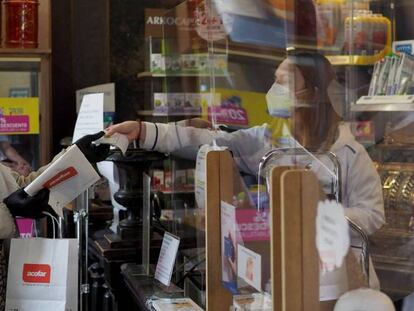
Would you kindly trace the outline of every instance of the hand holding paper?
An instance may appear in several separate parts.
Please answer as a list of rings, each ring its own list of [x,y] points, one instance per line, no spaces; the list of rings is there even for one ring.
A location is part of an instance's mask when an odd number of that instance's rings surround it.
[[[118,133],[114,133],[114,134],[110,136],[106,136],[102,137],[95,142],[97,144],[107,144],[112,145],[118,147],[121,151],[124,156],[126,151],[129,145],[129,141],[127,136],[123,134]]]
[[[106,158],[110,146],[100,146],[100,144],[109,145],[113,145],[121,149],[122,153],[125,154],[129,144],[128,137],[122,134],[111,132],[110,128],[106,130],[108,135],[104,137],[103,126],[104,94],[102,93],[84,95],[82,101],[74,131],[73,138],[73,142],[75,142],[91,163],[92,162],[99,162]],[[93,141],[95,145],[91,145]]]

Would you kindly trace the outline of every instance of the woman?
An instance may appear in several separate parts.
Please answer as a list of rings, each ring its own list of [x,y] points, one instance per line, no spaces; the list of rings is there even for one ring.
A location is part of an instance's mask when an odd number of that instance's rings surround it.
[[[283,122],[284,130],[280,130],[280,119],[275,120],[274,124],[266,124],[230,133],[176,125],[129,121],[115,125],[107,129],[107,136],[116,132],[126,134],[130,141],[138,140],[140,148],[155,150],[162,152],[172,152],[178,149],[209,144],[215,141],[217,145],[226,146],[232,151],[234,159],[242,171],[253,175],[257,174],[260,160],[268,151],[281,146],[300,146],[307,150],[318,152],[331,151],[337,156],[341,166],[343,203],[345,215],[362,227],[367,234],[372,234],[384,224],[384,211],[380,179],[372,162],[364,147],[355,140],[347,124],[340,123],[340,119],[333,108],[328,95],[328,88],[335,76],[327,58],[315,53],[295,52],[288,55],[275,72],[275,82],[266,96],[269,114],[276,117],[292,118]],[[326,160],[321,160],[323,165],[316,163],[311,166],[321,181],[326,186],[325,178],[330,178]],[[378,287],[377,281],[375,277],[370,279],[371,286]],[[195,157],[195,148],[190,155]]]

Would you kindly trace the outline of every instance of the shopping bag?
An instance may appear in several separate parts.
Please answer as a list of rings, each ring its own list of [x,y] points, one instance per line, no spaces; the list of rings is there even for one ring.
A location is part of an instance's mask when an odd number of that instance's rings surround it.
[[[78,241],[75,239],[55,239],[35,238],[33,239],[12,239],[11,244],[7,281],[6,310],[8,311],[76,311],[78,303]]]

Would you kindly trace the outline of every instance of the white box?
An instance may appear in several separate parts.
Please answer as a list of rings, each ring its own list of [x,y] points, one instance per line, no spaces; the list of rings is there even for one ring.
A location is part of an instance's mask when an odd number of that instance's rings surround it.
[[[165,73],[165,67],[166,69],[165,62],[165,57],[161,54],[151,54],[150,61],[150,71],[153,73]]]
[[[154,114],[168,115],[168,103],[167,94],[165,93],[154,93],[153,98],[154,96],[153,102],[153,104]]]
[[[176,170],[175,173],[175,182],[177,186],[183,186],[187,183],[187,179],[186,170]]]

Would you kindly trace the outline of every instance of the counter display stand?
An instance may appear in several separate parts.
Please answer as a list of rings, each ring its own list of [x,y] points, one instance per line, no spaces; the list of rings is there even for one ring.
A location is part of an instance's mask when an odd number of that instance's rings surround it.
[[[319,198],[319,183],[312,172],[304,170],[293,170],[287,167],[277,167],[272,170],[271,185],[271,210],[272,210],[270,242],[271,252],[272,306],[273,310],[317,310],[319,306],[319,262],[315,244],[315,227],[316,209]],[[207,155],[206,238],[207,270],[206,302],[207,310],[228,310],[233,303],[232,296],[228,290],[223,287],[221,279],[222,267],[220,263],[222,259],[219,245],[221,245],[221,234],[216,225],[220,221],[220,202],[225,201],[229,203],[232,201],[233,167],[233,161],[229,151],[213,151]]]
[[[318,204],[325,196],[314,173],[308,170],[285,166],[277,166],[272,169],[270,175],[270,193],[269,198],[271,211],[269,240],[264,242],[266,250],[253,246],[254,250],[262,253],[261,262],[262,278],[266,273],[266,263],[269,267],[270,287],[266,290],[272,293],[270,310],[280,311],[287,310],[333,310],[335,301],[319,302],[319,256],[316,249],[316,228],[315,224]],[[227,286],[223,286],[222,270],[223,256],[221,249],[223,233],[223,222],[228,220],[222,218],[223,212],[223,202],[231,205],[234,201],[233,194],[237,192],[239,174],[233,170],[233,160],[229,151],[212,151],[207,154],[206,161],[206,259],[207,269],[206,292],[206,310],[228,310],[230,306],[234,306],[238,296],[230,292]],[[348,286],[349,290],[363,287],[366,283],[359,264],[353,255],[348,254],[345,262],[348,273]],[[237,283],[239,294],[244,290],[245,282],[238,279]],[[269,250],[270,261],[266,260],[265,255]],[[243,228],[239,226],[241,231],[240,235],[243,236]],[[221,223],[221,229],[217,228],[217,223]],[[249,241],[242,247],[249,247]],[[236,216],[236,222],[242,219]]]

